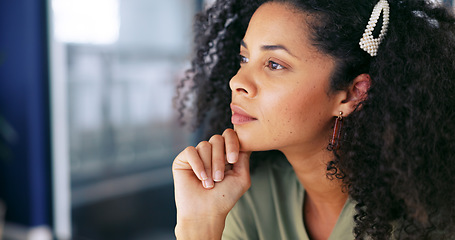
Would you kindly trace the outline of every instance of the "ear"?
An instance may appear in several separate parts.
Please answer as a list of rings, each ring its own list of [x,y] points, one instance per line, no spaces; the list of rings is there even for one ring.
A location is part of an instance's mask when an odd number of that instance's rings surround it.
[[[360,74],[354,79],[352,84],[345,90],[345,94],[343,94],[343,99],[339,103],[338,109],[334,116],[338,116],[341,110],[343,112],[343,116],[347,116],[357,109],[361,107],[361,103],[366,100],[368,91],[371,85],[371,78],[369,74]]]

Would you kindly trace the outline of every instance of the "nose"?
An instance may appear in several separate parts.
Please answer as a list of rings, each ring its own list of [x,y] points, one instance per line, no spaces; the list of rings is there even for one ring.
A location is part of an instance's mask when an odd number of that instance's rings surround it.
[[[236,94],[241,95],[248,98],[254,98],[257,94],[257,87],[255,84],[251,74],[248,74],[241,68],[234,77],[233,76],[229,83],[233,96]]]

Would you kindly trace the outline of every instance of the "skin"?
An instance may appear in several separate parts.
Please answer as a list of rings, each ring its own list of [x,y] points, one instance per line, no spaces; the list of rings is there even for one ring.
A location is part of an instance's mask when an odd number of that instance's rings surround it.
[[[228,129],[221,135],[215,135],[208,141],[201,142],[195,147],[188,147],[177,156],[173,163],[177,216],[176,235],[178,239],[220,239],[227,214],[250,186],[249,159],[251,151],[278,150],[283,152],[293,167],[306,192],[303,215],[307,232],[312,239],[328,239],[347,198],[346,194],[342,192],[340,182],[328,180],[326,176],[326,165],[333,157],[333,153],[326,150],[331,135],[334,118],[342,111],[345,116],[352,112],[357,104],[364,98],[369,85],[368,75],[359,75],[347,91],[330,92],[329,81],[336,62],[332,58],[317,51],[310,42],[308,31],[304,23],[307,16],[281,3],[266,3],[259,8],[253,16],[241,45],[240,54],[242,58],[241,68],[231,80],[233,115],[249,116],[238,123],[233,117],[234,129]],[[227,162],[232,163],[232,167],[225,168]]]

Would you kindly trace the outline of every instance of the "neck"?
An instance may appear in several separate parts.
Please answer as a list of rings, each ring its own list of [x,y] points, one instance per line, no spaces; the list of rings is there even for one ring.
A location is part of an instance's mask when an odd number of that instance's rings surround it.
[[[314,209],[319,212],[328,214],[333,213],[339,214],[341,211],[347,199],[348,195],[342,191],[342,181],[335,178],[331,180],[327,178],[327,163],[333,159],[333,153],[329,151],[324,147],[310,154],[304,154],[297,152],[283,151],[294,170],[299,180],[303,186],[306,192],[306,201],[311,204]]]

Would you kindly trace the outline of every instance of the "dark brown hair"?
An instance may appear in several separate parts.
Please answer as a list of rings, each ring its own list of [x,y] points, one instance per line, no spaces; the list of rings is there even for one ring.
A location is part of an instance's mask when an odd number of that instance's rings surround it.
[[[332,87],[334,91],[346,88],[358,74],[369,73],[373,83],[361,108],[345,118],[341,147],[334,152],[334,160],[328,164],[328,176],[342,179],[351,198],[356,201],[355,238],[389,239],[392,235],[399,239],[445,239],[454,236],[455,218],[455,149],[455,18],[448,8],[422,0],[390,0],[390,23],[387,36],[380,46],[377,57],[372,57],[359,48],[359,41],[377,0],[279,0],[313,16],[303,24],[311,26],[313,43],[319,50],[333,57],[336,61],[336,68],[332,80]],[[229,81],[239,68],[238,48],[252,14],[265,1],[245,0],[220,0],[196,17],[195,28],[195,57],[186,78],[182,80],[179,87],[178,99],[180,114],[189,109],[195,112],[194,125],[203,129],[207,136],[220,133],[226,128],[231,127],[229,103],[231,98]],[[187,101],[193,93],[195,97],[192,105]]]

